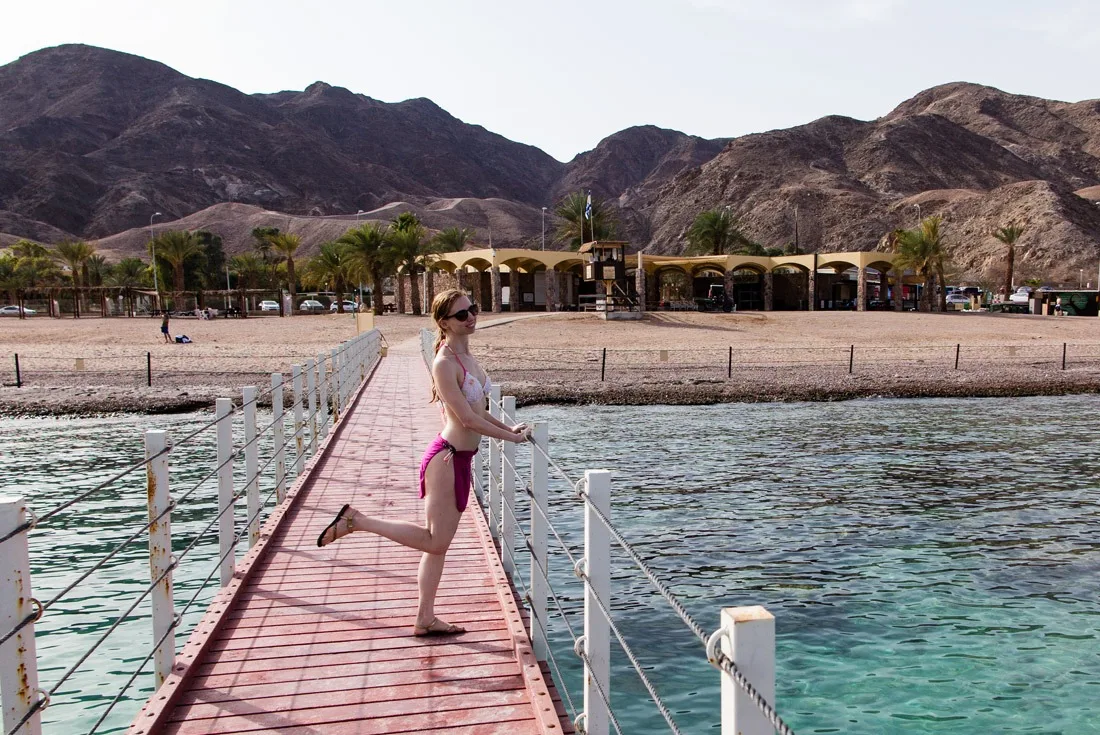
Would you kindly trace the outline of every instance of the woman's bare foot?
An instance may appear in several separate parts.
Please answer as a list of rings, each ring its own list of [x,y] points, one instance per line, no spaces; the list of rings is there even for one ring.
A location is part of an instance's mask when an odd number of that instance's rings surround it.
[[[414,636],[420,637],[431,636],[444,636],[461,634],[467,631],[459,626],[444,622],[437,617],[425,626],[418,623],[414,624]]]
[[[322,531],[317,540],[317,546],[322,547],[326,546],[334,541],[347,535],[355,530],[352,520],[352,516],[355,512],[349,504],[345,504],[331,523]]]

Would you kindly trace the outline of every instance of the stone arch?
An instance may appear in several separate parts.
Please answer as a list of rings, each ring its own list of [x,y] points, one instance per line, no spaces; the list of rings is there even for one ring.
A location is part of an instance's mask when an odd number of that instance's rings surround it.
[[[693,308],[693,277],[689,271],[679,266],[671,265],[658,268],[654,274],[658,302],[663,308],[676,309],[682,309]]]

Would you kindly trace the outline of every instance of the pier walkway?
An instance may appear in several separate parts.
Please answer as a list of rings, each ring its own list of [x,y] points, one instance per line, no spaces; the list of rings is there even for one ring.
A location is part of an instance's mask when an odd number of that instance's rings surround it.
[[[466,511],[449,553],[436,607],[439,617],[466,627],[467,633],[453,637],[418,638],[411,635],[417,595],[416,576],[420,553],[370,534],[357,534],[319,550],[315,538],[344,502],[374,515],[423,521],[416,483],[421,453],[440,428],[440,410],[428,403],[429,381],[417,346],[411,342],[391,350],[363,388],[311,468],[263,528],[263,538],[239,564],[235,579],[220,593],[178,657],[171,676],[136,717],[130,735],[220,733],[341,734],[398,733],[567,733],[573,731],[543,666],[535,660],[513,588],[507,580],[483,515],[474,501]]]

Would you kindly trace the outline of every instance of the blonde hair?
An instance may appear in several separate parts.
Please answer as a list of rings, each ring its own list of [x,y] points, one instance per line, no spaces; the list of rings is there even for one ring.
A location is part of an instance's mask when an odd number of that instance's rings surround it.
[[[437,354],[445,340],[445,332],[443,328],[443,322],[450,315],[455,302],[462,297],[469,297],[468,293],[460,289],[447,289],[437,294],[432,302],[431,309],[432,317],[436,324],[437,330],[433,348],[433,355]],[[441,400],[436,388],[433,374],[431,378],[432,382],[431,389],[431,404]]]

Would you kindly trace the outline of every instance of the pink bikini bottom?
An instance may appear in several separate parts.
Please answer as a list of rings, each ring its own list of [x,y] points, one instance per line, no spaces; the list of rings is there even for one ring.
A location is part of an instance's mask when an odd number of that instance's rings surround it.
[[[457,509],[461,512],[465,510],[468,503],[472,480],[472,460],[477,451],[458,451],[447,441],[438,435],[435,440],[430,444],[422,459],[419,475],[420,485],[419,497],[424,498],[426,493],[425,482],[425,473],[429,463],[440,452],[448,452],[454,473],[454,490]]]

